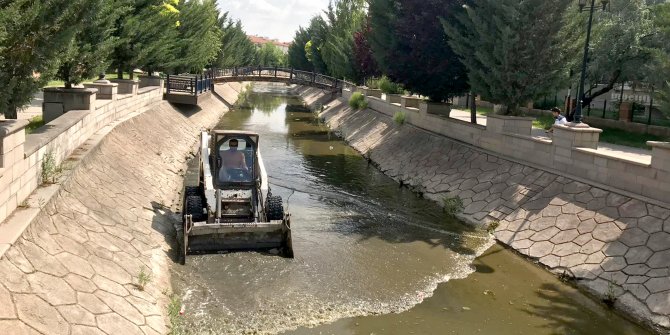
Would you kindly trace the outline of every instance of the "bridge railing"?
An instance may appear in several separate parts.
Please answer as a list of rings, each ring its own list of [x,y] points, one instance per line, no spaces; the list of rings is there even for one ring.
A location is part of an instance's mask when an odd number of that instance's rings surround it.
[[[166,81],[167,93],[197,95],[204,93],[210,90],[215,79],[220,78],[252,77],[267,78],[282,78],[291,83],[324,87],[337,90],[354,87],[355,85],[345,81],[332,77],[313,72],[298,70],[290,68],[250,66],[251,67],[239,67],[224,69],[209,69],[201,75],[186,74],[176,75],[168,75]]]

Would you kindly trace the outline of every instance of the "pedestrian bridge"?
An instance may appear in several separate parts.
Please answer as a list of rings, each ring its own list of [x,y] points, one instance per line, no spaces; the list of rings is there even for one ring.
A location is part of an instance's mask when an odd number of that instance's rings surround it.
[[[297,70],[290,68],[266,67],[239,67],[228,69],[211,69],[200,75],[185,74],[179,75],[167,75],[165,99],[174,103],[197,105],[200,99],[206,94],[211,91],[214,84],[219,83],[247,81],[277,82],[315,87],[321,89],[337,92],[341,91],[343,87],[352,84],[332,77],[312,72]]]

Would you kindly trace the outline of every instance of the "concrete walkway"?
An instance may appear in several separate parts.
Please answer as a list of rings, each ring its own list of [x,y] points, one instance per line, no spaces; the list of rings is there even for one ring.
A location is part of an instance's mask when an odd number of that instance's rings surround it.
[[[620,145],[600,142],[596,151],[601,154],[609,156],[628,160],[644,164],[651,164],[651,151],[639,148],[631,147]],[[450,117],[464,121],[470,122],[470,111],[453,109],[450,114]],[[533,128],[531,132],[531,136],[543,139],[551,139],[549,134],[545,133],[544,129]],[[487,122],[487,116],[477,114],[477,124],[486,126]]]

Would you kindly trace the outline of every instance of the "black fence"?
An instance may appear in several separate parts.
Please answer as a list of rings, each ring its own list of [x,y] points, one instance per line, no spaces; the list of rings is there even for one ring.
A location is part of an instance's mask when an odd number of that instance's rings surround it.
[[[213,78],[211,74],[197,75],[192,75],[167,75],[166,82],[166,90],[167,94],[179,94],[198,95],[210,91],[213,83]]]

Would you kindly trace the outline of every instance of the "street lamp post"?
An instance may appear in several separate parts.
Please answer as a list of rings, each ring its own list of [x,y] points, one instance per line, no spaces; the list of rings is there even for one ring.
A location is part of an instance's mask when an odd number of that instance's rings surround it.
[[[584,50],[584,54],[578,94],[579,99],[577,103],[575,114],[573,119],[573,123],[580,124],[582,119],[582,104],[585,98],[585,85],[586,73],[590,40],[593,17],[593,14],[596,7],[595,4],[595,0],[591,0],[591,6],[586,6],[587,0],[579,0],[579,7],[580,11],[589,11],[589,17],[587,29],[587,33]],[[604,11],[610,0],[601,0],[602,8]]]

